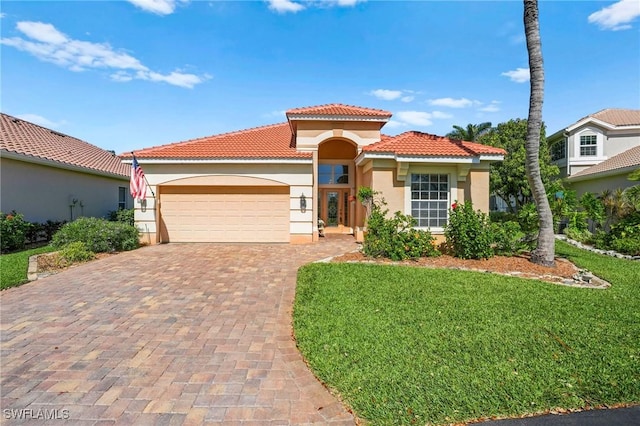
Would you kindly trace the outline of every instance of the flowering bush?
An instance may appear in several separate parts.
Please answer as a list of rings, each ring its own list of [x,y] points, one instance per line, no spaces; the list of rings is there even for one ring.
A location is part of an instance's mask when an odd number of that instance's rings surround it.
[[[413,217],[396,212],[392,218],[386,218],[387,210],[382,210],[378,205],[373,205],[369,220],[363,248],[365,255],[373,257],[385,257],[394,260],[400,260],[436,256],[440,254],[434,247],[434,240],[429,231],[413,229],[417,222]]]
[[[446,245],[448,250],[456,257],[467,259],[474,259],[489,258],[493,256],[491,231],[487,215],[479,211],[474,211],[471,202],[466,202],[462,204],[455,202],[449,212],[449,220],[445,228]]]
[[[73,222],[67,223],[53,236],[52,245],[57,248],[64,247],[70,243],[79,241],[84,243],[87,249],[95,253],[132,250],[139,246],[139,230],[134,226],[119,222],[110,222],[104,219],[81,217]]]
[[[7,214],[0,212],[0,248],[2,252],[18,250],[23,249],[25,246],[26,238],[32,226],[29,222],[25,221],[23,215],[12,211],[11,213]]]

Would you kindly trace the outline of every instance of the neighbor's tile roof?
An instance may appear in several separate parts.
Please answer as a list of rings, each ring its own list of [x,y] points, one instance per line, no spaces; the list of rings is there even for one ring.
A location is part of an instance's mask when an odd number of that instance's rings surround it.
[[[391,153],[402,155],[466,157],[474,157],[480,155],[504,155],[507,153],[502,149],[471,142],[458,141],[443,137],[416,131],[409,131],[393,137],[383,137],[381,141],[363,148],[364,152]]]
[[[134,152],[137,158],[180,159],[262,159],[279,158],[283,159],[296,158],[311,158],[312,154],[308,152],[297,152],[293,140],[291,129],[288,123],[282,123],[222,134],[216,135],[165,145],[140,150]],[[122,158],[130,158],[130,154],[124,153]]]
[[[81,140],[0,112],[1,119],[0,138],[0,149],[10,152],[84,168],[96,171],[125,176],[129,176],[130,167],[122,163],[120,158],[110,152]]]
[[[324,105],[291,109],[285,112],[288,117],[299,115],[330,116],[355,116],[362,117],[383,118],[387,119],[391,117],[392,113],[382,110],[348,105],[340,104],[328,104]]]
[[[583,170],[570,177],[569,179],[579,177],[597,174],[632,167],[640,167],[640,146],[636,146],[612,157],[593,166]]]
[[[586,118],[591,117],[610,124],[614,126],[627,126],[640,125],[640,110],[622,109],[617,109],[612,108],[608,109],[605,109],[588,116],[579,121],[583,120]]]

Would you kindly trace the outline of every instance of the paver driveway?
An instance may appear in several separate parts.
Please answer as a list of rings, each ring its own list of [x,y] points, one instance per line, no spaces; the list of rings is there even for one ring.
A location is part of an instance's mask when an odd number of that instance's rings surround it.
[[[297,269],[302,264],[355,249],[353,237],[331,236],[313,245],[249,245],[173,244],[147,247],[76,267],[62,273],[2,292],[1,416],[4,423],[11,418],[45,416],[68,417],[76,424],[194,424],[223,422],[249,424],[291,424],[326,423],[354,424],[353,418],[307,369],[291,338],[291,312]]]

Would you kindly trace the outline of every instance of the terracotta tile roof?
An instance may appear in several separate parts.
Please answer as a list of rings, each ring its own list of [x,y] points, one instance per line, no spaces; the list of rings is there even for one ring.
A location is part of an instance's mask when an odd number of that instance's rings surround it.
[[[640,125],[640,110],[624,109],[617,109],[612,108],[608,109],[605,109],[590,115],[578,121],[582,121],[586,118],[591,117],[610,124],[614,126],[627,126]]]
[[[433,156],[474,157],[480,155],[504,155],[507,153],[502,149],[471,142],[458,141],[443,137],[416,131],[409,131],[393,137],[384,138],[379,142],[370,145],[363,148],[364,152],[388,153],[403,155]]]
[[[315,106],[291,109],[286,112],[287,117],[299,115],[330,116],[348,116],[367,117],[387,119],[391,117],[392,113],[382,110],[348,105],[340,104],[327,104],[325,105]]]
[[[84,168],[99,172],[120,175],[129,177],[131,167],[122,163],[120,158],[110,152],[81,140],[14,117],[0,112],[1,117],[0,140],[0,149],[10,152]]]
[[[591,167],[583,170],[570,177],[569,179],[598,174],[627,168],[640,167],[640,145],[639,145],[616,155]]]
[[[297,152],[293,140],[291,129],[288,123],[282,123],[211,136],[139,150],[134,152],[137,158],[180,159],[284,159],[311,158],[312,154],[308,152]],[[131,158],[130,153],[123,153],[122,158]]]

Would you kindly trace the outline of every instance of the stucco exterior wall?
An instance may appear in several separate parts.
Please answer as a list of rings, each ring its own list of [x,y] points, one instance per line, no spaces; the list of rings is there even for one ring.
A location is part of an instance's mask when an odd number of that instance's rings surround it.
[[[374,143],[380,140],[380,123],[375,122],[323,121],[296,121],[297,131],[296,145],[299,150],[316,150],[319,144],[331,138],[343,138],[348,139],[354,142],[360,147]]]
[[[586,192],[591,192],[595,194],[598,194],[607,189],[609,190],[624,189],[638,184],[638,182],[630,181],[627,179],[628,173],[605,177],[598,179],[587,180],[575,182],[568,180],[567,182],[570,189],[575,190],[578,198]]]
[[[10,159],[2,158],[0,162],[0,179],[2,183],[0,194],[0,208],[4,213],[14,210],[25,215],[26,220],[34,222],[57,221],[69,221],[80,216],[104,217],[111,211],[118,209],[119,188],[124,186],[128,208],[133,207],[133,201],[129,193],[129,178],[118,179],[83,173]],[[73,209],[69,208],[73,198],[77,201]]]
[[[151,187],[147,191],[147,199],[142,203],[136,202],[135,218],[136,223],[142,234],[142,241],[153,245],[157,240],[159,212],[156,207],[156,199],[152,196],[151,189],[162,202],[162,186],[281,186],[288,186],[290,193],[290,230],[292,242],[298,242],[310,240],[313,233],[314,206],[312,164],[263,164],[259,163],[231,164],[147,164],[140,162]],[[300,199],[303,194],[308,208],[303,212],[300,208]]]

